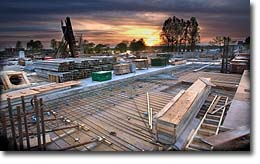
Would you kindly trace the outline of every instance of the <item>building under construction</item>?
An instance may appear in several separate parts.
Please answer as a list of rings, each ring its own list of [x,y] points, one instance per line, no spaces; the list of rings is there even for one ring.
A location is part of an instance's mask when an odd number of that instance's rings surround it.
[[[38,70],[36,79],[23,72],[6,72],[2,74],[3,91],[1,95],[1,121],[0,126],[2,150],[39,151],[172,151],[183,150],[187,151],[244,150],[250,150],[251,99],[250,94],[250,73],[248,65],[248,55],[239,54],[232,60],[229,72],[220,74],[221,63],[213,60],[206,62],[197,62],[185,60],[177,60],[170,64],[160,57],[144,59],[134,59],[127,63],[119,63],[105,57],[93,58],[86,60],[79,58],[58,59],[38,62],[36,67]],[[87,69],[91,72],[89,74],[80,72]],[[40,74],[43,81],[38,81]],[[109,64],[113,67],[103,66]]]

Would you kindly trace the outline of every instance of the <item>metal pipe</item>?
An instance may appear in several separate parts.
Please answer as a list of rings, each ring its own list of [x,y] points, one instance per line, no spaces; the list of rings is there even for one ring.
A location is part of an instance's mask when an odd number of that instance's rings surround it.
[[[146,95],[147,101],[147,107],[148,119],[148,123],[150,127],[150,110],[149,97],[149,93],[147,91]]]
[[[150,120],[151,124],[150,127],[151,131],[153,128],[153,124],[152,121],[153,123],[152,117],[153,119],[152,112],[152,108],[150,108]]]
[[[28,132],[27,120],[26,116],[26,112],[25,105],[24,96],[21,96],[22,105],[23,115],[24,123],[25,133],[27,146],[27,150],[30,150],[30,140]]]
[[[21,115],[20,106],[16,106],[17,114],[18,127],[19,139],[19,149],[22,150],[24,149],[23,142],[23,135],[22,128],[21,119]]]
[[[14,124],[13,117],[12,109],[11,100],[10,98],[7,98],[8,104],[9,117],[10,123],[11,121],[11,125],[12,137],[14,146],[14,150],[17,150],[16,136]]]

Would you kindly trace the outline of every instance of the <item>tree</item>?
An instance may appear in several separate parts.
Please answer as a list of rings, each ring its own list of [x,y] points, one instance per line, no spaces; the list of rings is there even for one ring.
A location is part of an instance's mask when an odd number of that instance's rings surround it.
[[[129,47],[131,51],[141,51],[145,49],[146,45],[142,37],[141,40],[140,38],[137,42],[135,39],[132,40]]]
[[[33,51],[33,52],[36,51],[36,52],[41,50],[43,47],[42,43],[40,42],[42,41],[36,40],[37,41],[29,40],[31,41],[27,42],[27,49]]]
[[[17,41],[16,43],[16,47],[15,45],[16,49],[21,49],[22,48],[22,44],[21,41]]]
[[[94,49],[96,53],[100,53],[104,51],[102,50],[107,50],[107,46],[103,44],[97,44]]]
[[[168,18],[168,19],[164,21],[162,29],[160,36],[163,41],[167,44],[167,48],[168,50],[170,46],[173,41],[173,21],[171,17]]]
[[[196,43],[200,42],[200,30],[199,25],[195,17],[191,17],[190,22],[190,31],[189,29],[190,40],[189,40],[191,47],[191,49],[193,52],[196,45]]]
[[[95,44],[93,42],[89,42],[86,40],[84,40],[82,44],[83,50],[85,54],[92,54],[94,52],[94,48]]]
[[[42,42],[38,40],[34,42],[34,47],[36,51],[40,51],[43,47],[42,43],[40,43]]]
[[[57,50],[59,45],[58,41],[57,41],[54,39],[52,39],[50,43],[50,47],[54,50]]]
[[[199,29],[199,25],[195,17],[193,17],[189,20],[185,21],[184,19],[180,19],[175,16],[171,17],[173,18],[170,17],[164,22],[160,36],[162,40],[166,43],[168,48],[171,46],[171,50],[174,51],[181,51],[181,45],[184,45],[184,48],[186,48],[187,43],[191,45],[192,49],[195,47],[196,43],[198,43],[200,40]],[[175,50],[174,48],[175,46]]]
[[[122,52],[126,52],[127,48],[127,44],[123,42],[122,42],[118,44],[117,44],[115,48],[115,50],[117,50],[121,52],[122,54]]]

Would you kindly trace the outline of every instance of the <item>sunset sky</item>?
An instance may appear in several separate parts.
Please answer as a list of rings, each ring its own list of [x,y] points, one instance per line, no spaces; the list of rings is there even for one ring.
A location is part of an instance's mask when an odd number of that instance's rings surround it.
[[[201,27],[201,42],[208,42],[216,36],[229,36],[233,39],[243,39],[250,35],[250,0],[46,0],[42,1],[38,0],[28,0],[24,1],[18,0],[2,0],[0,7],[0,48],[13,46],[17,40],[22,41],[24,46],[29,39],[40,40],[44,43],[45,48],[49,48],[49,43],[52,38],[60,40],[62,36],[60,25],[60,20],[67,16],[71,17],[73,27],[76,37],[83,33],[83,38],[96,43],[110,44],[112,46],[124,40],[128,40],[144,38],[145,42],[149,45],[154,45],[160,43],[159,34],[164,20],[171,16],[176,16],[180,18],[187,19],[195,15]]]

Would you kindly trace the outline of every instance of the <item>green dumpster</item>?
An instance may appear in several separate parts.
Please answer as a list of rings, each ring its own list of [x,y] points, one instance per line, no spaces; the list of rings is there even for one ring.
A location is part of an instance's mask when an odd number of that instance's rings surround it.
[[[164,66],[168,65],[168,59],[165,57],[157,57],[155,58],[151,58],[151,66]]]
[[[92,72],[92,76],[91,74],[92,78],[92,80],[95,81],[100,81],[98,82],[110,80],[112,79],[112,72],[110,71],[100,71],[98,72]]]

